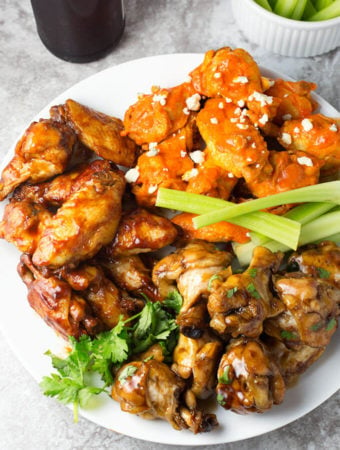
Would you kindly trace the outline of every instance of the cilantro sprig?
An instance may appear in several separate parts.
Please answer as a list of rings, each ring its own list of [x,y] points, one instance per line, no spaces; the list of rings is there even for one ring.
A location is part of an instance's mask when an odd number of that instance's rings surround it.
[[[152,303],[148,299],[141,312],[132,317],[125,320],[121,316],[116,326],[110,330],[99,334],[93,339],[87,335],[81,336],[78,342],[74,337],[69,338],[71,349],[66,358],[61,358],[49,351],[44,354],[51,357],[52,365],[56,372],[42,378],[40,386],[45,395],[57,398],[61,403],[73,403],[74,422],[78,421],[78,407],[86,407],[93,395],[97,395],[108,390],[106,389],[114,382],[113,371],[118,368],[133,355],[147,350],[152,344],[159,343],[162,347],[165,357],[169,360],[178,339],[178,328],[175,318],[167,309],[171,308],[176,311],[180,306],[179,300],[180,293],[174,295],[165,305],[159,302]],[[93,382],[94,374],[100,375],[101,382]]]

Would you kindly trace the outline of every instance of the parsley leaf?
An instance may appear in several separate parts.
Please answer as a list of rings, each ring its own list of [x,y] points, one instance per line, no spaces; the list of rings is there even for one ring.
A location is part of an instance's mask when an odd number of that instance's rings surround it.
[[[174,310],[177,314],[179,313],[183,303],[183,299],[181,295],[177,290],[172,290],[167,296],[163,302],[163,305]]]
[[[332,318],[328,323],[326,327],[326,331],[330,331],[333,330],[334,326],[335,328],[337,324],[337,320],[334,318]]]
[[[260,299],[261,297],[261,296],[257,290],[254,284],[250,282],[246,288],[247,290],[251,295],[253,297],[256,299]]]
[[[284,339],[290,340],[294,340],[298,339],[298,337],[296,333],[288,331],[289,330],[283,330],[280,332],[280,336]]]
[[[248,270],[248,274],[249,274],[251,278],[255,278],[257,274],[257,268],[251,268]]]
[[[232,298],[235,293],[236,293],[238,289],[239,288],[235,287],[233,288],[232,288],[228,290],[227,290],[226,294],[227,298]]]

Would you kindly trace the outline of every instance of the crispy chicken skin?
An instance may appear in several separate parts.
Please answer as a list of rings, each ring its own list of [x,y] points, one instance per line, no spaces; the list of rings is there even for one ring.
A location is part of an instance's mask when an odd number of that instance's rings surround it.
[[[52,108],[51,112],[53,116],[65,122],[76,132],[79,139],[84,145],[92,150],[99,156],[120,165],[128,167],[133,167],[137,154],[137,146],[130,138],[121,136],[123,128],[123,124],[120,119],[107,115],[85,106],[69,98],[65,104]]]
[[[321,279],[308,277],[300,273],[292,273],[281,276],[276,276],[274,283],[275,288],[286,309],[284,313],[268,320],[265,324],[265,332],[279,339],[284,340],[289,344],[294,343],[301,343],[313,347],[323,347],[329,344],[331,338],[337,327],[337,322],[336,317],[340,300],[340,291],[331,284]]]
[[[271,173],[272,169],[268,162],[268,151],[266,143],[259,131],[237,105],[233,103],[227,103],[221,99],[210,99],[205,103],[204,108],[197,114],[197,125],[202,136],[207,146],[206,151],[209,159],[215,164],[234,176],[238,178],[244,177],[248,182],[257,178],[264,173]]]
[[[25,181],[29,181],[33,183],[39,182],[47,180],[55,175],[62,173],[66,168],[70,160],[73,148],[76,142],[76,137],[73,131],[65,125],[49,119],[44,119],[37,122],[33,122],[28,128],[17,144],[15,150],[15,155],[2,172],[0,182],[0,200],[2,200],[18,186]]]
[[[73,291],[68,283],[55,276],[44,277],[42,273],[33,265],[29,255],[23,253],[18,268],[18,272],[28,289],[28,301],[30,305],[40,316],[47,324],[53,328],[66,339],[70,336],[77,338],[84,334],[94,335],[93,336],[104,329],[104,325],[100,319],[96,317],[89,305],[82,296]]]
[[[280,130],[280,134],[278,140],[283,147],[292,152],[303,151],[309,156],[314,156],[331,164],[340,166],[340,127],[338,122],[321,114],[314,114],[301,119],[285,121]]]
[[[121,214],[121,201],[125,186],[125,182],[123,174],[112,167],[108,161],[102,160],[95,160],[85,171],[85,175],[77,179],[78,189],[69,196],[53,217],[43,232],[33,255],[33,263],[39,266],[60,267],[66,264],[73,264],[92,257],[98,252],[100,248],[111,241],[117,229]]]
[[[214,393],[214,389],[216,385],[216,377],[217,367],[223,348],[221,341],[207,329],[200,338],[196,339],[190,338],[181,333],[177,345],[174,350],[172,369],[178,375],[185,379],[191,379],[191,390],[198,399],[205,399],[209,397]]]
[[[187,99],[194,95],[195,91],[190,83],[185,83],[168,89],[156,87],[152,87],[152,94],[141,94],[136,103],[130,106],[127,110],[124,117],[124,128],[123,135],[127,135],[139,145],[154,143],[159,143],[167,138],[173,133],[182,128],[187,124],[190,114],[187,104]],[[199,109],[199,102],[200,96],[198,96],[198,108],[194,107],[193,110]]]
[[[202,95],[209,97],[214,97],[221,96],[232,99],[236,102],[241,100],[246,101],[251,94],[255,91],[262,92],[261,75],[258,66],[249,53],[242,49],[238,48],[233,50],[229,47],[225,47],[216,51],[212,50],[208,51],[205,55],[203,63],[193,70],[190,74],[194,88]]]
[[[280,126],[285,120],[298,119],[302,119],[312,114],[318,105],[311,95],[311,91],[316,90],[317,84],[305,81],[302,81],[293,82],[280,79],[277,79],[271,83],[272,85],[265,92],[265,94],[280,100],[275,117],[272,120]]]
[[[210,327],[223,337],[231,336],[235,338],[241,335],[252,337],[257,337],[262,333],[263,327],[263,322],[265,318],[275,316],[285,309],[280,300],[274,297],[270,289],[271,277],[278,269],[282,260],[283,255],[279,253],[273,253],[263,247],[256,247],[254,251],[253,257],[248,269],[240,274],[234,274],[228,277],[225,281],[216,279],[212,285],[210,294],[208,300],[208,311],[211,318]]]
[[[173,223],[177,225],[181,228],[182,232],[181,241],[189,241],[199,239],[209,242],[222,242],[235,241],[241,243],[249,242],[249,235],[248,230],[243,227],[229,223],[224,221],[197,229],[193,226],[192,220],[196,215],[189,213],[182,213],[175,216],[171,219]]]
[[[146,362],[136,361],[126,364],[118,371],[116,379],[112,389],[112,395],[113,399],[119,402],[122,410],[149,419],[161,418],[168,421],[176,430],[188,429],[194,433],[205,432],[209,431],[217,425],[216,417],[212,414],[205,414],[197,408],[194,395],[187,391],[185,381],[179,377],[165,364],[156,360],[150,360]]]
[[[170,220],[149,212],[144,209],[140,208],[124,215],[119,224],[114,240],[105,249],[108,255],[112,257],[116,255],[124,255],[126,256],[158,250],[172,243],[177,238],[177,230]]]
[[[218,370],[217,399],[220,405],[235,412],[243,414],[251,412],[264,412],[276,404],[280,404],[283,400],[285,392],[285,384],[278,367],[270,357],[265,348],[260,342],[254,339],[241,338],[231,342],[228,346],[225,353],[222,357]]]
[[[99,263],[104,269],[108,277],[113,280],[118,287],[130,293],[134,296],[146,295],[151,301],[156,301],[161,300],[157,287],[153,283],[151,277],[151,271],[146,267],[141,259],[138,255],[130,255],[128,256],[116,256],[113,258],[100,258]]]

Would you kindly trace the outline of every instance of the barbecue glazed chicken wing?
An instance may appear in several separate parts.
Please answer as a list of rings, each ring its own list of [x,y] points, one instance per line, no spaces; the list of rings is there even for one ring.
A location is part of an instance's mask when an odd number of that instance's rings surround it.
[[[105,114],[85,106],[69,98],[64,104],[51,108],[51,116],[69,125],[76,133],[80,142],[93,151],[99,156],[120,165],[128,167],[132,167],[135,161],[137,154],[137,146],[130,138],[121,136],[123,129],[123,122],[119,119]]]
[[[15,150],[15,155],[2,172],[0,182],[0,200],[2,200],[18,186],[22,183],[28,181],[34,183],[47,180],[55,175],[62,173],[67,168],[76,140],[75,133],[67,126],[49,119],[44,119],[37,122],[33,122],[28,128],[17,144]]]
[[[253,257],[248,269],[241,274],[234,274],[229,276],[225,281],[216,279],[212,285],[211,292],[208,299],[208,311],[211,318],[210,327],[223,337],[231,336],[235,338],[241,335],[252,337],[258,337],[262,332],[264,319],[277,315],[284,310],[284,306],[280,300],[274,297],[270,289],[271,277],[278,269],[282,260],[283,255],[279,253],[273,253],[263,247],[256,247],[254,251]]]
[[[139,145],[154,143],[159,143],[167,138],[173,133],[182,128],[187,124],[190,116],[190,111],[197,111],[200,107],[200,95],[196,93],[190,83],[185,83],[168,89],[156,87],[152,87],[152,94],[141,94],[137,102],[129,107],[126,112],[124,118],[124,136],[128,135],[132,139]]]
[[[191,390],[196,397],[200,399],[205,399],[209,397],[214,393],[214,389],[216,385],[216,377],[217,367],[223,348],[221,341],[207,329],[200,338],[196,339],[190,338],[181,333],[178,342],[173,353],[173,359],[172,370],[184,379],[191,379]]]
[[[215,415],[203,413],[196,406],[195,396],[191,392],[186,390],[186,384],[184,380],[179,377],[165,364],[156,360],[143,361],[136,361],[126,364],[118,371],[115,382],[112,389],[112,395],[113,399],[119,402],[122,410],[149,419],[161,418],[168,421],[176,430],[188,429],[194,433],[207,432],[214,428],[217,424]]]
[[[230,409],[235,412],[243,414],[250,412],[263,412],[269,409],[275,404],[280,404],[283,400],[285,392],[285,384],[278,367],[273,361],[263,345],[255,339],[240,338],[232,341],[227,347],[226,352],[222,357],[218,370],[218,384],[216,390],[218,403],[226,409]]]

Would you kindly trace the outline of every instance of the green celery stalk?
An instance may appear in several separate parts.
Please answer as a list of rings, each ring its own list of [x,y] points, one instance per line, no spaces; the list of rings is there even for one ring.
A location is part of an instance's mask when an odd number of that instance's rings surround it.
[[[305,10],[306,4],[307,4],[307,0],[299,0],[296,5],[292,13],[290,18],[294,20],[300,20],[302,17]]]
[[[255,0],[257,4],[265,9],[266,9],[271,12],[272,12],[272,9],[268,1],[269,0]]]
[[[317,11],[319,11],[327,7],[332,3],[333,3],[333,0],[314,0],[314,5]]]
[[[334,208],[335,205],[331,203],[322,202],[320,203],[308,203],[294,207],[283,216],[285,217],[298,222],[303,225],[311,221]],[[251,237],[252,241],[257,245],[262,245],[268,241],[268,237],[256,232],[252,232]]]
[[[284,192],[248,201],[243,203],[230,205],[222,209],[208,213],[203,214],[193,219],[194,225],[198,228],[221,221],[230,221],[230,219],[248,213],[284,204],[294,203],[315,202],[326,202],[340,204],[340,180],[334,181],[305,187]]]
[[[340,16],[340,0],[336,0],[333,2],[327,7],[319,11],[315,14],[311,16],[306,20],[310,21],[320,21],[327,20],[338,17]]]
[[[303,20],[307,20],[309,17],[315,14],[316,14],[317,11],[314,6],[311,0],[307,0],[307,1],[306,5],[305,10],[302,17]]]
[[[302,226],[298,245],[300,246],[315,242],[319,242],[325,240],[331,240],[339,243],[340,239],[336,241],[340,236],[340,210],[336,210],[325,214]],[[233,248],[240,264],[240,265],[244,266],[250,263],[254,249],[257,245],[252,241],[245,244],[233,244]],[[290,250],[288,247],[276,241],[272,240],[263,244],[263,246],[274,252],[280,251],[285,252]]]
[[[282,242],[291,247],[296,248],[298,242],[301,226],[299,223],[288,218],[261,211],[257,211],[231,219],[229,222],[236,225],[242,226],[250,230],[261,230],[262,233],[271,239],[277,239]],[[164,188],[160,188],[157,195],[156,206],[197,214],[201,214],[223,209],[227,206],[232,206],[235,204],[220,199],[192,193]]]
[[[276,4],[274,8],[274,13],[279,14],[277,15],[283,16],[287,18],[290,18],[299,0],[277,0]]]

